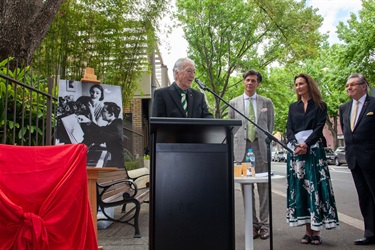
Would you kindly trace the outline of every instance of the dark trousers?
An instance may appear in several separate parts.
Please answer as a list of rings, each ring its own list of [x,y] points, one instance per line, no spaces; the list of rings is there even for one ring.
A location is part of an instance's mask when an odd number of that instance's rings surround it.
[[[364,220],[364,224],[365,228],[364,237],[375,237],[375,173],[374,169],[368,167],[366,168],[361,168],[357,163],[354,169],[351,170],[353,178],[357,191],[359,202],[360,209]]]

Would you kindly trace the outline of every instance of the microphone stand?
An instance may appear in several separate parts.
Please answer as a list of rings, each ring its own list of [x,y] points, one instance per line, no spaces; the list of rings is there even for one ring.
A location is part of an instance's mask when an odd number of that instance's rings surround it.
[[[226,101],[210,89],[202,82],[197,78],[196,77],[195,81],[203,91],[208,91],[235,111],[255,126],[260,130],[267,136],[265,140],[265,141],[267,145],[267,151],[268,173],[268,186],[269,208],[269,218],[270,240],[270,250],[273,250],[273,241],[272,210],[272,201],[271,178],[271,149],[270,145],[272,141],[274,141],[281,145],[284,148],[289,152],[293,154],[293,151],[280,141],[270,133],[261,127],[241,112],[231,105]]]

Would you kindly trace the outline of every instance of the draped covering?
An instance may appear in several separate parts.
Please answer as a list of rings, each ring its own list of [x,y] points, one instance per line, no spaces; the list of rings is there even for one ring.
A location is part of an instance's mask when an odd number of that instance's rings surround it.
[[[96,234],[93,224],[88,197],[88,190],[86,164],[87,147],[82,144],[75,144],[55,146],[16,146],[0,144],[0,250],[6,249],[23,250],[36,249],[40,250],[49,249],[57,250],[62,249],[98,249]]]

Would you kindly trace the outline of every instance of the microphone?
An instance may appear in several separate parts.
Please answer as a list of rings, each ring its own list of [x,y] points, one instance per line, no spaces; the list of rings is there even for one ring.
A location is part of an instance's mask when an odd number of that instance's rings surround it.
[[[200,81],[200,79],[199,78],[195,78],[195,81],[199,86],[202,90],[206,90],[207,89],[204,83]]]

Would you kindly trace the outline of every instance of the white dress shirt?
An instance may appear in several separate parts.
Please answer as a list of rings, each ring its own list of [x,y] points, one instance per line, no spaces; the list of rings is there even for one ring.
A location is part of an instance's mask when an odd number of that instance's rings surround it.
[[[354,127],[356,123],[357,123],[359,115],[361,112],[363,106],[367,96],[366,94],[362,96],[358,101],[358,108],[355,121],[354,123]],[[353,99],[351,112],[355,111],[354,110],[354,106],[356,102],[357,101]]]

